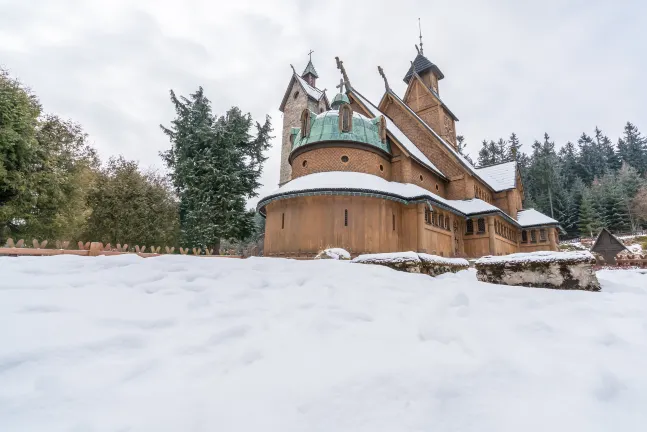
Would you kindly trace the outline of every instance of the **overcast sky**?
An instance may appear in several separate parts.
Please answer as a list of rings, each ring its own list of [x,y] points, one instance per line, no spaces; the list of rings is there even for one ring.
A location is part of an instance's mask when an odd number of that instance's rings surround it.
[[[163,168],[158,152],[171,146],[158,124],[168,124],[175,114],[167,94],[170,89],[185,95],[203,85],[216,113],[222,113],[234,104],[261,121],[266,113],[272,117],[276,138],[264,171],[262,193],[275,189],[279,176],[281,113],[277,110],[291,75],[290,63],[300,72],[305,66],[310,48],[320,77],[317,85],[332,92],[339,78],[334,59],[337,54],[344,62],[353,86],[377,103],[385,88],[375,66],[382,65],[392,87],[402,96],[406,85],[401,81],[416,53],[413,45],[418,42],[418,16],[422,21],[425,55],[446,74],[439,87],[443,100],[458,117],[457,132],[465,136],[474,157],[483,139],[496,139],[516,131],[528,151],[533,140],[548,132],[559,146],[598,126],[615,141],[628,119],[647,134],[647,32],[645,24],[647,1],[548,0],[527,3],[516,0],[431,1],[267,0],[0,0],[0,63],[38,94],[45,110],[80,122],[103,158],[119,154],[138,160],[143,167]]]

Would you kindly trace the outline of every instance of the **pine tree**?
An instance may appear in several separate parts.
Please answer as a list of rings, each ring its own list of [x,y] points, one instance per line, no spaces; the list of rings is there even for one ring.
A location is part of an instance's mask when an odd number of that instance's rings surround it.
[[[578,177],[578,156],[574,144],[569,141],[565,146],[560,149],[559,154],[561,169],[563,176],[564,185],[568,188],[572,186]]]
[[[483,140],[481,149],[479,150],[478,159],[478,166],[487,166],[496,163],[496,151],[495,146],[493,141],[488,142],[487,140]]]
[[[578,140],[579,152],[578,175],[585,183],[590,184],[596,177],[600,177],[606,173],[606,164],[602,150],[592,138],[586,134],[584,132]]]
[[[637,169],[640,174],[643,175],[647,172],[647,139],[643,137],[635,125],[629,122],[626,123],[623,137],[618,140],[618,154],[623,161]]]
[[[597,230],[596,216],[590,191],[586,188],[582,194],[579,209],[579,217],[578,226],[580,235],[593,237]]]
[[[187,97],[178,97],[171,91],[171,99],[177,113],[170,128],[161,127],[169,137],[172,145],[170,150],[161,155],[171,171],[171,177],[180,201],[180,220],[181,232],[185,244],[211,248],[219,252],[220,240],[242,240],[252,235],[255,229],[254,212],[246,211],[246,199],[257,195],[256,190],[260,185],[259,181],[263,163],[267,159],[262,153],[270,147],[271,124],[268,116],[263,125],[256,123],[255,137],[249,132],[254,127],[250,114],[244,114],[236,107],[231,108],[223,117],[215,118],[211,110],[211,104],[200,87],[197,92]]]
[[[497,141],[496,146],[496,159],[497,159],[496,163],[500,163],[505,162],[509,160],[508,156],[509,154],[509,146],[507,141],[502,138],[501,138]]]
[[[604,202],[605,212],[605,220],[608,228],[615,232],[622,232],[628,229],[628,215],[626,211],[626,205],[623,201],[623,199],[618,187],[614,185],[607,190]]]
[[[459,153],[472,165],[474,165],[474,163],[470,156],[467,152],[466,145],[467,147],[464,136],[458,134],[457,139],[457,148]]]
[[[601,154],[604,161],[605,168],[605,172],[613,172],[619,170],[621,166],[621,162],[620,158],[616,152],[613,144],[609,138],[605,135],[602,132],[597,126],[595,129],[595,138],[597,146]]]
[[[507,158],[510,160],[516,160],[521,151],[521,144],[516,134],[514,132],[510,135],[509,142],[509,147],[507,151]]]

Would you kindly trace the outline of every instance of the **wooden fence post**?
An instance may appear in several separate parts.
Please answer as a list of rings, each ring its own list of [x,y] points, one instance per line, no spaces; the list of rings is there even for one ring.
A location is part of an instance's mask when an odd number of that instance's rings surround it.
[[[88,256],[99,256],[103,247],[102,243],[98,242],[91,242],[90,245],[89,252]]]

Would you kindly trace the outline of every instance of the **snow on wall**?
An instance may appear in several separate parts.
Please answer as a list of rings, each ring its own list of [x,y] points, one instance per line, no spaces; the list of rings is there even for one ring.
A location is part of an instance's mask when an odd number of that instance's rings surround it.
[[[370,264],[374,264],[386,266],[398,270],[414,273],[422,273],[434,276],[449,272],[454,272],[467,269],[470,263],[466,260],[461,258],[447,258],[439,256],[422,253],[408,252],[397,252],[395,253],[389,253],[367,254],[361,255],[352,260],[353,263]]]
[[[478,259],[475,263],[477,271],[477,276],[480,281],[506,285],[563,289],[575,289],[591,291],[600,291],[600,286],[592,267],[595,263],[595,259],[589,251],[573,251],[571,252],[543,252],[521,253],[504,256],[488,256]]]
[[[173,256],[143,259],[128,255],[115,257],[72,257],[0,258],[0,430],[5,431],[105,431],[374,432],[459,431],[467,432],[640,431],[647,428],[647,367],[647,330],[644,312],[647,308],[647,274],[628,270],[599,272],[602,293],[524,289],[478,282],[472,270],[432,278],[373,266],[357,265],[331,260],[312,261],[260,258],[243,260]]]
[[[541,251],[526,253],[518,253],[500,256],[485,256],[478,259],[475,264],[503,264],[507,263],[554,262],[560,263],[563,262],[567,263],[578,262],[582,262],[591,264],[595,264],[595,257],[588,251],[573,251],[563,252]]]

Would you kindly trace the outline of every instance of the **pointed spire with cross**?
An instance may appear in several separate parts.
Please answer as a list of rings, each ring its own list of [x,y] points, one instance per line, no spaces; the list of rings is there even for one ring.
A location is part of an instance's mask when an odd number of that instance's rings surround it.
[[[341,94],[343,93],[344,81],[343,79],[340,79],[340,81],[338,85],[334,87],[339,88],[339,93]]]

